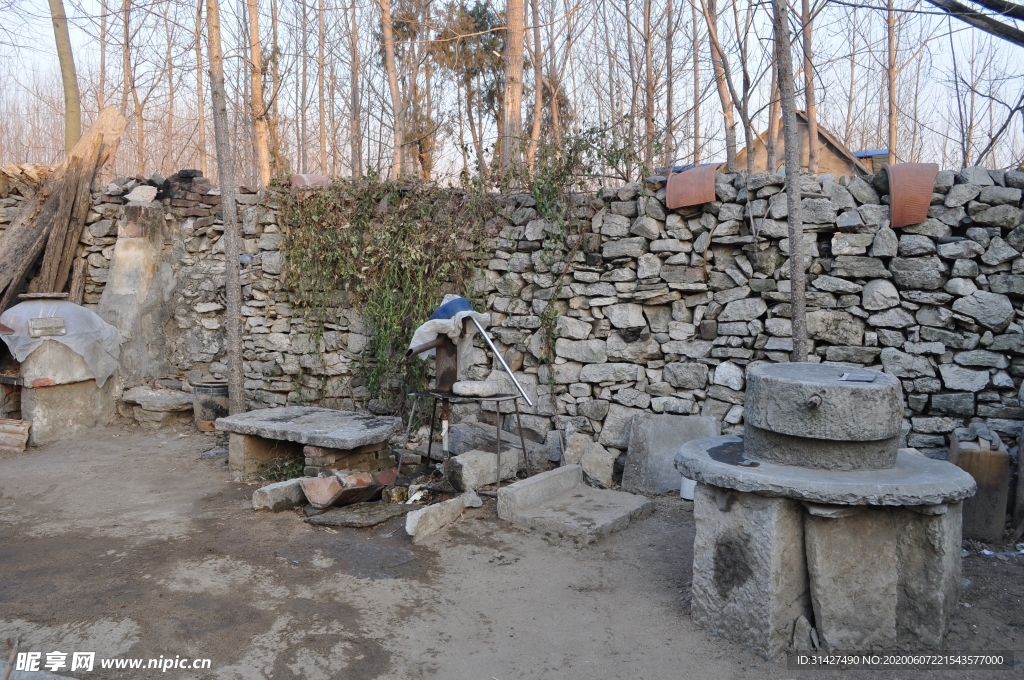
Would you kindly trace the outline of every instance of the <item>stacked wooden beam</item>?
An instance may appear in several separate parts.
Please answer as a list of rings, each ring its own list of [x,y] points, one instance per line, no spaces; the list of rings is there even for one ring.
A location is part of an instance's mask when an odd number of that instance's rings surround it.
[[[19,453],[24,452],[28,439],[31,422],[23,420],[0,419],[0,454]]]

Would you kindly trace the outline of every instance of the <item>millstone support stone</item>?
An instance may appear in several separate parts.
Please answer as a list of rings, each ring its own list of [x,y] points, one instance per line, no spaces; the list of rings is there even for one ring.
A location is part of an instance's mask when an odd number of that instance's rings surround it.
[[[817,469],[836,470],[866,470],[892,468],[895,464],[899,442],[899,436],[877,441],[842,441],[797,437],[765,430],[747,423],[744,429],[745,450],[749,456],[783,465],[798,466]]]
[[[961,578],[962,502],[943,505],[908,507],[895,511],[898,539],[899,577],[897,607],[897,643],[900,648],[939,648],[942,643],[957,609]]]
[[[898,436],[902,422],[902,387],[895,377],[884,373],[861,370],[856,372],[875,376],[872,382],[842,381],[841,376],[854,370],[841,366],[804,363],[782,363],[750,367],[748,371],[744,418],[746,423],[779,434],[838,441],[869,441],[886,440]]]
[[[928,458],[913,449],[898,449],[895,467],[885,469],[846,471],[813,469],[761,461],[756,466],[748,467],[732,462],[742,459],[744,447],[742,438],[732,434],[689,442],[681,447],[676,455],[676,468],[686,477],[705,484],[768,496],[787,497],[816,503],[850,505],[918,506],[957,502],[975,493],[977,486],[972,476],[948,462]]]
[[[896,645],[896,631],[898,580],[897,529],[892,510],[887,508],[872,508],[860,513],[843,517],[825,517],[808,512],[804,518],[804,534],[814,618],[820,639],[827,649],[864,651],[894,649]]]
[[[803,511],[799,503],[790,499],[759,496],[698,484],[694,496],[695,535],[692,592],[692,615],[695,623],[714,635],[727,639],[769,659],[779,656],[790,644],[794,622],[801,616],[809,618],[811,613],[807,571],[804,560]]]

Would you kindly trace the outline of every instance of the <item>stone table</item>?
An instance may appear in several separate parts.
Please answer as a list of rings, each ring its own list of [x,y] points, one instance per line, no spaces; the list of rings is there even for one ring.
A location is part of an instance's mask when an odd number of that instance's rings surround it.
[[[401,418],[315,407],[289,406],[256,410],[219,419],[215,423],[218,430],[229,432],[229,467],[237,477],[243,478],[256,472],[262,463],[281,456],[305,456],[307,476],[314,476],[325,469],[345,469],[376,470],[394,464],[386,450],[388,439],[402,428]]]

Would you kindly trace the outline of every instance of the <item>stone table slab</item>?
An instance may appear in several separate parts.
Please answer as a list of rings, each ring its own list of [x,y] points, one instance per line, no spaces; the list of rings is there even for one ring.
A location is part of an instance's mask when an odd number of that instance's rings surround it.
[[[727,435],[688,442],[676,454],[676,468],[686,477],[708,485],[768,496],[784,497],[819,503],[847,505],[919,506],[957,502],[976,493],[976,484],[971,476],[948,462],[929,459],[913,449],[899,449],[895,467],[889,469],[844,471],[813,469],[757,461],[757,467],[746,467],[717,459],[743,458],[743,437]]]
[[[257,410],[217,419],[216,424],[218,430],[276,440],[282,440],[338,449],[348,450],[385,441],[401,428],[401,418],[315,407],[289,406]]]

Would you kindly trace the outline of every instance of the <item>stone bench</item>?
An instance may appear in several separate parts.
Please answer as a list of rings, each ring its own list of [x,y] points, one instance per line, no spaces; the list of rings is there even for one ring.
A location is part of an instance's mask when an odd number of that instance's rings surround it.
[[[240,479],[253,475],[263,463],[276,458],[290,456],[306,458],[306,476],[316,476],[323,469],[366,469],[369,462],[375,470],[381,467],[380,461],[389,455],[386,449],[389,438],[401,428],[401,418],[315,407],[290,406],[251,411],[218,419],[216,423],[217,430],[229,432],[229,469]]]

